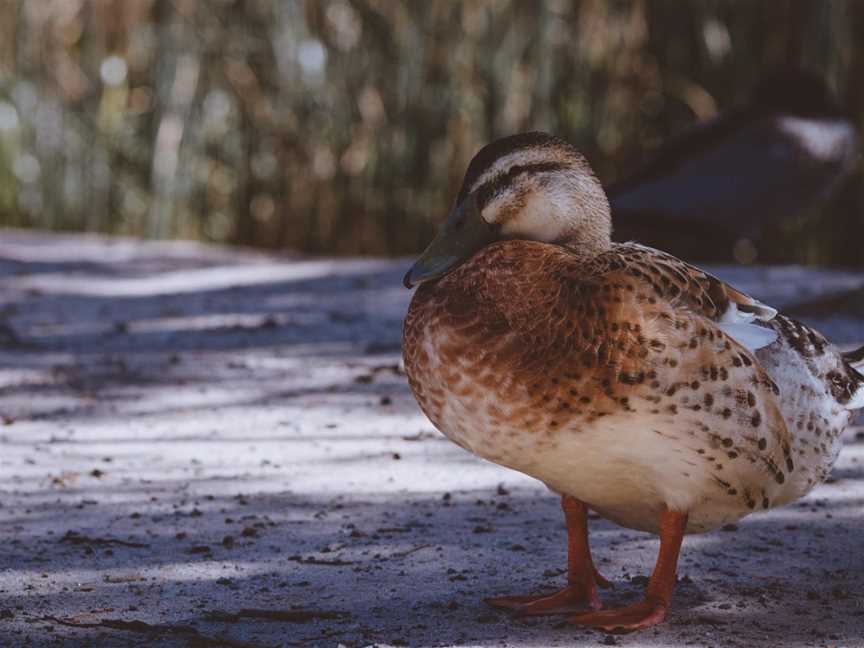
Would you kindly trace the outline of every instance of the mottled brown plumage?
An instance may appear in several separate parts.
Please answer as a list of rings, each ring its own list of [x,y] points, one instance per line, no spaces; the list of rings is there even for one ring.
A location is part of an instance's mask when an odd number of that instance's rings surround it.
[[[608,230],[608,212],[598,215],[595,193],[586,211],[568,171],[550,167],[533,178],[508,172],[521,158],[542,165],[543,140],[495,145],[495,155],[480,153],[485,170],[473,168],[463,198],[480,188],[496,185],[499,198],[482,197],[478,215],[499,227],[504,213],[509,238],[486,246],[437,280],[419,286],[405,320],[403,346],[408,381],[424,413],[448,438],[485,459],[522,471],[626,527],[661,533],[666,530],[706,531],[799,497],[825,478],[839,451],[839,436],[862,399],[861,376],[822,336],[677,258],[636,244],[611,244],[596,233]],[[630,629],[655,623],[664,616],[656,601],[647,608],[583,621],[602,626],[608,616]],[[501,196],[520,196],[521,204],[547,205],[552,225],[544,227],[539,212],[525,216],[523,206],[507,209]],[[570,170],[587,183],[596,183],[581,161]],[[671,596],[667,564],[664,585],[653,588]],[[554,161],[560,161],[560,140],[553,140]],[[559,210],[569,199],[573,219]],[[546,241],[529,240],[539,232]]]
[[[609,428],[604,464],[594,470],[636,475],[635,488],[653,487],[659,494],[650,510],[624,511],[629,493],[598,492],[593,498],[572,492],[608,517],[630,527],[654,531],[654,514],[670,501],[696,499],[701,507],[690,511],[689,530],[704,531],[727,523],[753,510],[789,502],[825,477],[837,451],[832,446],[850,414],[837,403],[834,415],[824,411],[822,400],[831,397],[829,384],[818,394],[813,383],[797,390],[809,398],[786,398],[799,437],[793,440],[800,458],[797,473],[792,455],[793,438],[782,416],[780,390],[755,355],[716,327],[730,300],[752,308],[754,301],[704,273],[669,256],[635,245],[619,245],[586,264],[561,247],[528,241],[506,241],[489,246],[438,283],[420,287],[405,322],[406,369],[414,393],[429,419],[459,444],[489,459],[540,477],[558,491],[568,492],[565,474],[536,465],[539,457],[575,444],[593,428]],[[675,457],[662,460],[681,475],[661,474],[659,482],[671,481],[688,492],[659,497],[665,486],[644,482],[639,457],[631,457],[632,445],[622,448],[613,428],[633,425],[646,444]],[[798,422],[816,420],[824,438],[809,434]],[[811,459],[800,453],[803,448],[821,446],[825,449]],[[780,317],[774,326],[785,335],[789,320]],[[522,437],[518,442],[499,442],[501,436]],[[815,370],[810,376],[818,385],[822,372]],[[571,435],[576,440],[562,445],[562,437]]]

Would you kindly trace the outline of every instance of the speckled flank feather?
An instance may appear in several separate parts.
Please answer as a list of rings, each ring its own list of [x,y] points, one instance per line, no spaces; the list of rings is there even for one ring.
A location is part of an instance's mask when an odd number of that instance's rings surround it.
[[[781,387],[779,405],[791,434],[793,457],[799,467],[793,497],[800,497],[826,478],[841,448],[840,436],[851,420],[851,410],[864,404],[852,402],[861,380],[839,352],[819,333],[783,315],[779,315],[768,324],[778,333],[778,341],[769,348],[757,352],[756,357]]]
[[[689,513],[688,531],[703,531],[731,522],[753,511],[783,504],[805,493],[826,476],[839,450],[839,434],[849,421],[849,410],[860,377],[824,338],[705,273],[669,255],[634,244],[617,245],[590,258],[561,246],[515,239],[490,245],[438,282],[419,286],[405,320],[403,345],[410,386],[427,417],[449,438],[482,457],[535,476],[559,492],[572,495],[612,520],[632,528],[656,531],[657,513],[667,508]],[[777,341],[753,353],[722,331],[723,320],[732,308],[776,335]]]

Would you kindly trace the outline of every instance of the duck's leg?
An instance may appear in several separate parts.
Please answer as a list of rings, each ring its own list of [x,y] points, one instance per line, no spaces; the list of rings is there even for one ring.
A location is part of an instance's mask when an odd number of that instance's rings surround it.
[[[486,599],[486,603],[494,607],[506,609],[529,615],[537,615],[567,613],[583,609],[598,610],[602,608],[597,591],[597,586],[608,587],[612,585],[599,574],[593,564],[589,546],[587,526],[587,506],[578,500],[569,496],[562,496],[562,504],[568,531],[568,586],[553,594],[538,596],[511,596]]]
[[[643,601],[622,608],[577,614],[569,619],[572,623],[584,626],[596,627],[608,632],[624,633],[653,626],[661,622],[665,617],[676,581],[676,567],[687,521],[687,514],[670,511],[666,511],[660,515],[659,523],[660,535],[660,546],[658,558]]]

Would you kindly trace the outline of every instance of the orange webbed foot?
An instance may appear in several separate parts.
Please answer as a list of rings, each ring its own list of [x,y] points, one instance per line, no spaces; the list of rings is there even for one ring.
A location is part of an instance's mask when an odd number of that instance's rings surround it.
[[[571,623],[582,626],[596,628],[609,633],[621,634],[643,629],[659,624],[666,616],[667,606],[664,602],[647,599],[637,603],[621,608],[598,611],[574,615],[569,619]]]
[[[568,585],[557,592],[547,595],[495,597],[484,601],[490,606],[524,615],[537,615],[570,614],[579,611],[603,609],[597,591],[598,586],[605,588],[612,587],[611,583],[599,574],[592,561],[588,540],[587,523],[587,505],[569,496],[562,496],[562,508],[564,512],[568,531]]]
[[[569,614],[582,610],[602,610],[602,604],[595,590],[587,592],[582,587],[568,586],[550,595],[522,596],[508,596],[485,599],[486,603],[493,607],[510,611],[523,615],[542,615]]]

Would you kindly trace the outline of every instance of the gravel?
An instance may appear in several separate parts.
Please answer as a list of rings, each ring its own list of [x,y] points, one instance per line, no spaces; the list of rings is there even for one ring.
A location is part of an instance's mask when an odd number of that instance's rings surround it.
[[[185,243],[152,243],[6,230],[0,238],[0,646],[519,646],[864,646],[864,428],[853,428],[831,480],[797,503],[685,541],[673,611],[667,623],[637,635],[614,637],[570,626],[560,617],[518,619],[485,607],[482,597],[554,588],[564,583],[564,526],[556,498],[533,479],[476,459],[443,439],[417,410],[399,364],[400,325],[410,294],[400,285],[408,260],[324,259],[278,256]],[[612,606],[638,598],[656,557],[657,538],[594,519],[591,536],[598,567],[616,586],[601,595]],[[783,307],[864,286],[864,273],[774,267],[715,269],[762,300]],[[864,342],[864,324],[852,311],[810,320],[845,346]]]

